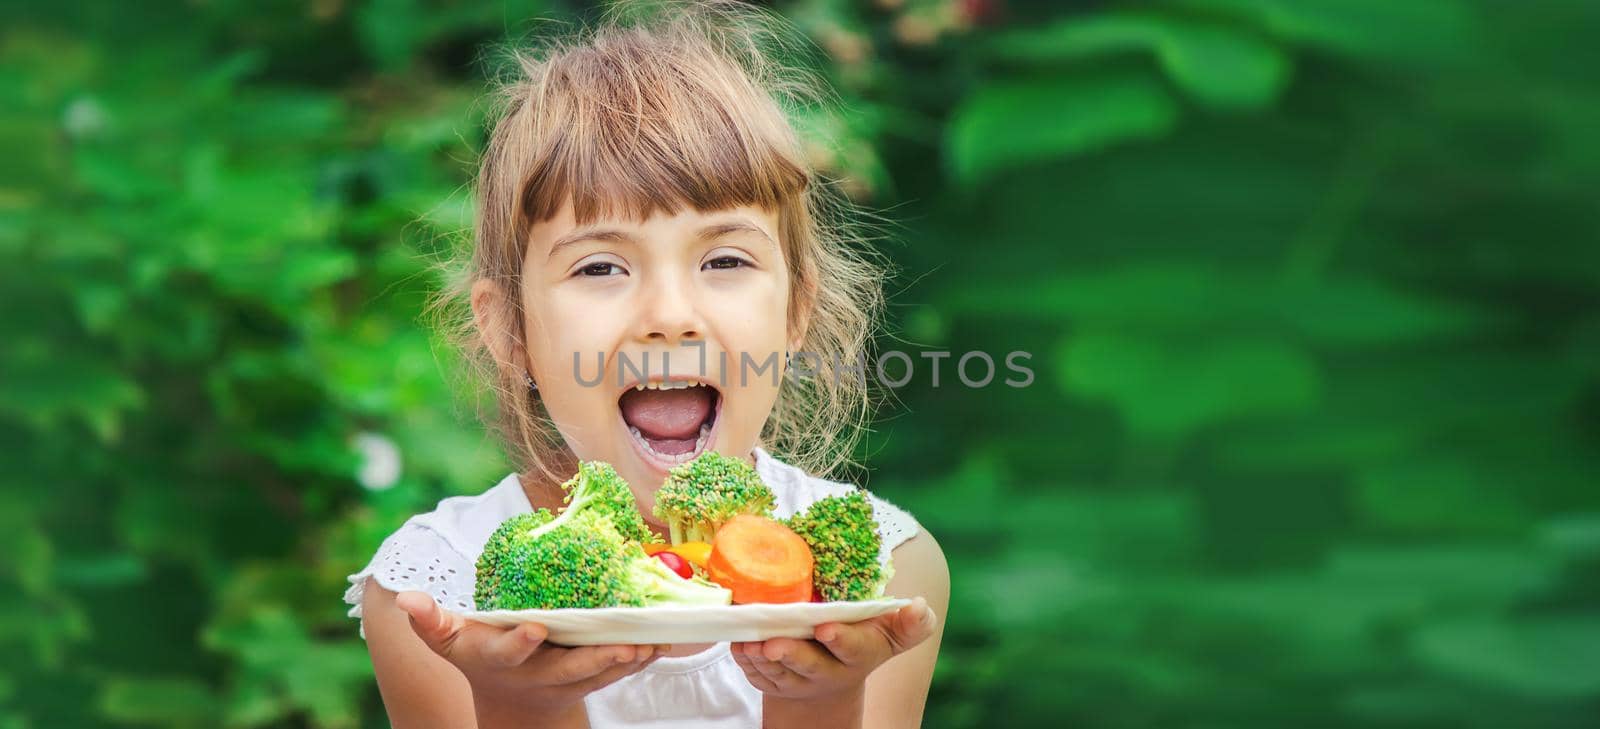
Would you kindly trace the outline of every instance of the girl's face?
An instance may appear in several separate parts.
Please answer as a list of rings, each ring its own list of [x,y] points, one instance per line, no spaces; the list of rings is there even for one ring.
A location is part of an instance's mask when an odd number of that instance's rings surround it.
[[[749,206],[704,213],[691,209],[671,215],[659,213],[642,222],[605,220],[577,227],[570,201],[553,219],[533,226],[523,266],[522,302],[527,336],[525,356],[547,410],[578,459],[608,461],[627,479],[647,506],[669,469],[708,450],[748,458],[776,401],[786,353],[799,339],[789,325],[789,279],[774,212]]]

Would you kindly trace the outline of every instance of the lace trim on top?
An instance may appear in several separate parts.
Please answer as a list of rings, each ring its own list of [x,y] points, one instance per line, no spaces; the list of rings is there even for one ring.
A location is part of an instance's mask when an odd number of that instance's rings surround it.
[[[474,562],[454,550],[433,530],[413,524],[407,524],[386,539],[367,568],[349,577],[351,584],[344,596],[345,602],[352,606],[347,613],[350,617],[361,618],[366,578],[371,577],[382,587],[393,592],[420,591],[430,594],[439,605],[456,613],[473,610],[473,592],[475,584]],[[364,621],[360,635],[364,637]]]

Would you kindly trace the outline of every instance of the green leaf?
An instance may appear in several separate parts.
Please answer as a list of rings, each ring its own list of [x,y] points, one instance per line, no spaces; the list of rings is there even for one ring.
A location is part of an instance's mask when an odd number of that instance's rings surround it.
[[[1070,395],[1110,402],[1133,434],[1167,439],[1185,436],[1203,427],[1231,420],[1301,411],[1315,404],[1320,394],[1320,375],[1313,359],[1297,348],[1272,340],[1228,339],[1162,340],[1115,333],[1088,332],[1069,337],[1059,351],[1061,384]]]
[[[8,162],[0,173],[0,192],[7,198],[15,196],[17,200],[32,200],[39,192],[39,182],[57,178],[67,156],[62,145],[57,142],[56,130],[41,120],[33,120],[8,113],[7,118],[0,122],[0,152],[6,155]]]
[[[48,535],[36,525],[37,515],[24,511],[19,517],[13,515],[0,533],[0,554],[6,555],[5,572],[1,573],[13,578],[25,594],[39,594],[49,590],[51,573],[55,566],[55,548]]]
[[[235,687],[230,702],[236,718],[271,715],[278,709],[267,696],[279,696],[284,705],[309,712],[319,726],[345,726],[355,723],[359,696],[354,687],[370,682],[373,670],[366,650],[359,642],[314,640],[307,634],[306,627],[296,616],[278,607],[256,604],[247,618],[209,626],[202,637],[207,646],[231,655],[249,670],[243,684]]]
[[[1313,468],[1341,469],[1354,465],[1386,462],[1403,453],[1425,435],[1407,424],[1381,421],[1331,422],[1324,419],[1311,418],[1290,428],[1281,423],[1237,430],[1216,452],[1222,461],[1236,468],[1283,471]]]
[[[1218,108],[1231,109],[1259,108],[1276,100],[1288,83],[1290,60],[1276,47],[1261,40],[1224,29],[1176,25],[1170,27],[1156,50],[1164,69],[1176,83],[1204,103]]]
[[[1463,678],[1536,699],[1591,699],[1600,693],[1600,640],[1600,618],[1590,615],[1525,618],[1490,616],[1457,620],[1425,626],[1417,635],[1412,646],[1416,657],[1425,664]]]
[[[422,10],[416,0],[380,0],[363,5],[357,14],[357,25],[360,37],[369,54],[385,68],[393,69],[401,67],[412,57],[415,46],[422,42],[424,19]]]
[[[1261,25],[1270,32],[1286,39],[1362,58],[1429,64],[1460,60],[1472,51],[1478,32],[1473,16],[1466,5],[1458,0],[1406,0],[1399,2],[1388,0],[1180,0],[1176,4],[1216,11],[1235,13]]]
[[[1171,80],[1203,104],[1224,109],[1257,108],[1273,102],[1286,86],[1291,64],[1287,56],[1276,46],[1246,31],[1220,26],[1200,24],[1188,19],[1170,19],[1157,16],[1111,13],[1077,17],[1042,28],[1016,31],[994,38],[990,46],[1000,58],[1033,62],[1083,61],[1129,51],[1151,52]]]
[[[1476,606],[1507,606],[1544,592],[1559,584],[1564,565],[1558,557],[1546,551],[1515,544],[1509,545],[1498,542],[1458,543],[1403,546],[1359,544],[1344,545],[1332,550],[1323,573],[1324,577],[1352,589],[1370,592],[1409,593],[1443,610],[1467,603]]]
[[[1372,523],[1387,528],[1432,531],[1463,531],[1474,532],[1517,531],[1529,520],[1529,511],[1514,491],[1500,484],[1485,481],[1468,461],[1435,456],[1370,467],[1360,471],[1357,483],[1357,505]]]
[[[1593,558],[1600,555],[1600,513],[1581,513],[1555,518],[1545,523],[1540,530],[1541,542],[1553,548],[1575,556]]]
[[[970,187],[1009,168],[1030,163],[1091,153],[1123,142],[1160,137],[1172,130],[1179,114],[1176,105],[1159,84],[1142,75],[1062,77],[999,82],[981,87],[963,102],[954,113],[945,143],[951,169],[958,182]]]
[[[147,578],[148,574],[145,563],[137,556],[132,554],[97,554],[82,556],[63,556],[54,567],[54,579],[62,585],[76,587],[107,587],[134,583]]]
[[[96,360],[53,353],[55,357],[46,361],[31,355],[21,362],[0,360],[0,380],[7,384],[0,392],[0,414],[15,416],[43,428],[54,427],[65,417],[76,417],[91,425],[104,440],[112,440],[119,433],[121,413],[144,404],[145,396],[137,382]]]
[[[199,726],[214,721],[218,714],[218,701],[211,688],[199,680],[187,678],[144,678],[116,677],[102,685],[99,701],[100,711],[106,718],[129,723]]]

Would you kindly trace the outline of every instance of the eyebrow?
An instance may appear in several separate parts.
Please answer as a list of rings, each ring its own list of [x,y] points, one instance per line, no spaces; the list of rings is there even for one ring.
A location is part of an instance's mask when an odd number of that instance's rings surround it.
[[[635,238],[623,231],[607,229],[590,229],[586,228],[571,232],[559,238],[552,244],[547,258],[553,258],[561,248],[590,240],[600,240],[618,242],[635,242]]]
[[[553,258],[561,248],[590,240],[637,243],[637,239],[625,231],[614,229],[583,228],[571,232],[559,238],[552,244],[547,258]],[[743,220],[730,221],[713,223],[703,227],[695,234],[698,240],[707,240],[737,232],[753,232],[774,243],[771,238],[765,231],[751,223]]]
[[[701,240],[707,240],[736,232],[753,232],[757,234],[771,242],[771,238],[764,230],[745,220],[736,220],[711,224],[704,227],[698,232],[697,238]]]

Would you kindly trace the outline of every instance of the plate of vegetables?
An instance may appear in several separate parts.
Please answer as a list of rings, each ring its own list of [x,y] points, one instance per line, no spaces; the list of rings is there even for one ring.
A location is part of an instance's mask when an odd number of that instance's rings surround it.
[[[746,461],[711,452],[673,468],[656,496],[655,515],[669,525],[670,541],[664,541],[647,527],[628,485],[608,463],[585,462],[565,485],[565,506],[557,513],[543,509],[509,518],[493,532],[476,564],[475,608],[465,617],[505,628],[532,621],[547,627],[550,642],[566,645],[694,643],[812,637],[814,626],[829,622],[856,622],[897,610],[911,601],[883,596],[893,567],[877,562],[881,543],[870,504],[860,492],[822,499],[789,519],[774,518],[775,496]]]

